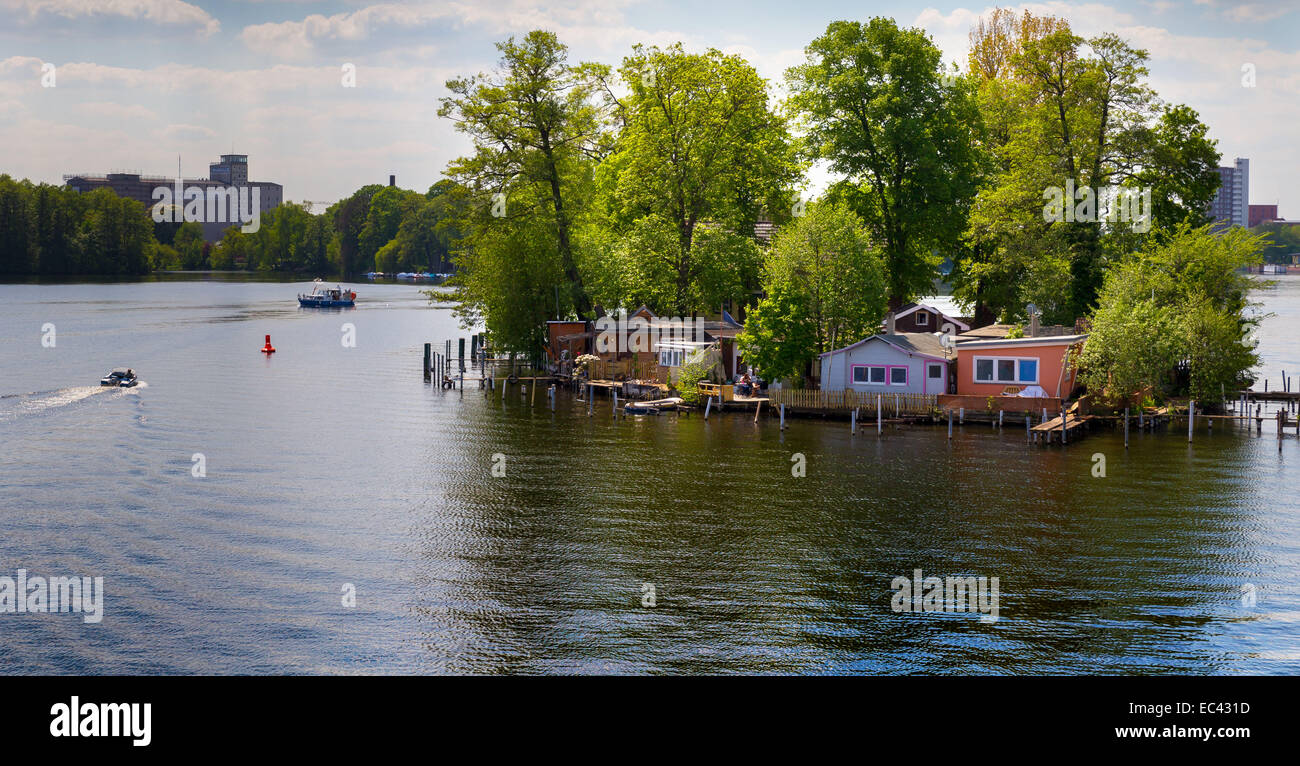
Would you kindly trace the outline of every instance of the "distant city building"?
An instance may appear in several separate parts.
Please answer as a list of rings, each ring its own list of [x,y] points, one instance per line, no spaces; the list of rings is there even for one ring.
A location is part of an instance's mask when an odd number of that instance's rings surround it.
[[[206,191],[210,188],[244,188],[258,190],[260,216],[281,204],[283,199],[282,185],[272,182],[248,181],[248,155],[222,154],[220,161],[209,164],[209,179],[182,179],[184,188],[198,187]],[[143,175],[135,172],[111,172],[106,174],[65,174],[62,178],[68,187],[84,193],[100,188],[108,188],[121,197],[137,200],[149,211],[156,202],[154,190],[159,187],[175,188],[176,177]],[[220,240],[225,229],[235,224],[228,222],[203,222],[204,240],[211,242]]]
[[[1279,219],[1277,205],[1255,205],[1253,204],[1249,206],[1249,226],[1252,228],[1266,222]]]
[[[1216,223],[1225,226],[1248,226],[1250,222],[1249,187],[1249,159],[1237,158],[1233,167],[1219,167],[1220,186],[1210,208],[1210,217]]]

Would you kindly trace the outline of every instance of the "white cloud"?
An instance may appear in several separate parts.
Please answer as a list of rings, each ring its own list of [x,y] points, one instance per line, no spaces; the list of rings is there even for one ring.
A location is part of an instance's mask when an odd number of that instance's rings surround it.
[[[219,22],[200,7],[180,0],[0,0],[0,7],[24,15],[29,23],[45,18],[54,17],[70,20],[99,17],[114,17],[131,20],[142,20],[160,25],[193,27],[205,35],[212,35],[220,29]]]

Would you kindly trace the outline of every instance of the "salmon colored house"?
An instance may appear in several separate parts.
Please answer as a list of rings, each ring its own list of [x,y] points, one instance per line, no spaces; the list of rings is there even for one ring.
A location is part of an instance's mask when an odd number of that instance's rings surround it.
[[[1019,338],[960,340],[956,343],[957,363],[957,394],[967,396],[1027,395],[1059,399],[1068,398],[1074,385],[1077,371],[1068,360],[1070,352],[1085,342],[1087,335],[1065,335]]]

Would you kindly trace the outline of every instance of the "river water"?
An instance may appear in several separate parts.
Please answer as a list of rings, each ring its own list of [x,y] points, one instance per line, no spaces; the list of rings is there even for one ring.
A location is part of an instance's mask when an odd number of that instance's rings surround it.
[[[1279,449],[1272,428],[1199,430],[1192,446],[1181,433],[1135,434],[1126,453],[1117,434],[1103,430],[1065,448],[1028,445],[1022,429],[966,424],[949,444],[943,428],[915,426],[853,436],[843,422],[792,419],[787,430],[749,416],[615,418],[602,398],[593,415],[564,395],[555,414],[510,389],[506,398],[425,386],[419,371],[422,343],[460,336],[449,304],[431,304],[411,285],[358,285],[359,306],[346,312],[300,310],[293,299],[301,284],[186,279],[133,283],[0,286],[0,575],[104,577],[103,620],[89,624],[76,614],[0,613],[0,672],[80,674],[269,673],[1060,673],[1291,674],[1300,671],[1300,499],[1289,488],[1300,466],[1300,443],[1289,435]],[[919,568],[928,576],[998,577],[998,620],[969,613],[893,611],[891,582]],[[1300,372],[1300,347],[1292,330],[1300,311],[1300,277],[1284,277],[1257,296],[1273,314],[1261,329],[1262,375]],[[133,366],[145,383],[133,390],[100,389],[96,380],[113,366]],[[278,350],[270,359],[258,352],[268,332]],[[1106,459],[1106,476],[1093,476],[1097,454]],[[801,454],[806,476],[792,476]]]

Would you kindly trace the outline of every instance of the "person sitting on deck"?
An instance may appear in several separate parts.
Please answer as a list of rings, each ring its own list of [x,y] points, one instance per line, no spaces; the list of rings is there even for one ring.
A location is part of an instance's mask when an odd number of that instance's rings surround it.
[[[748,374],[742,374],[735,387],[736,392],[742,396],[749,396],[751,389]]]

